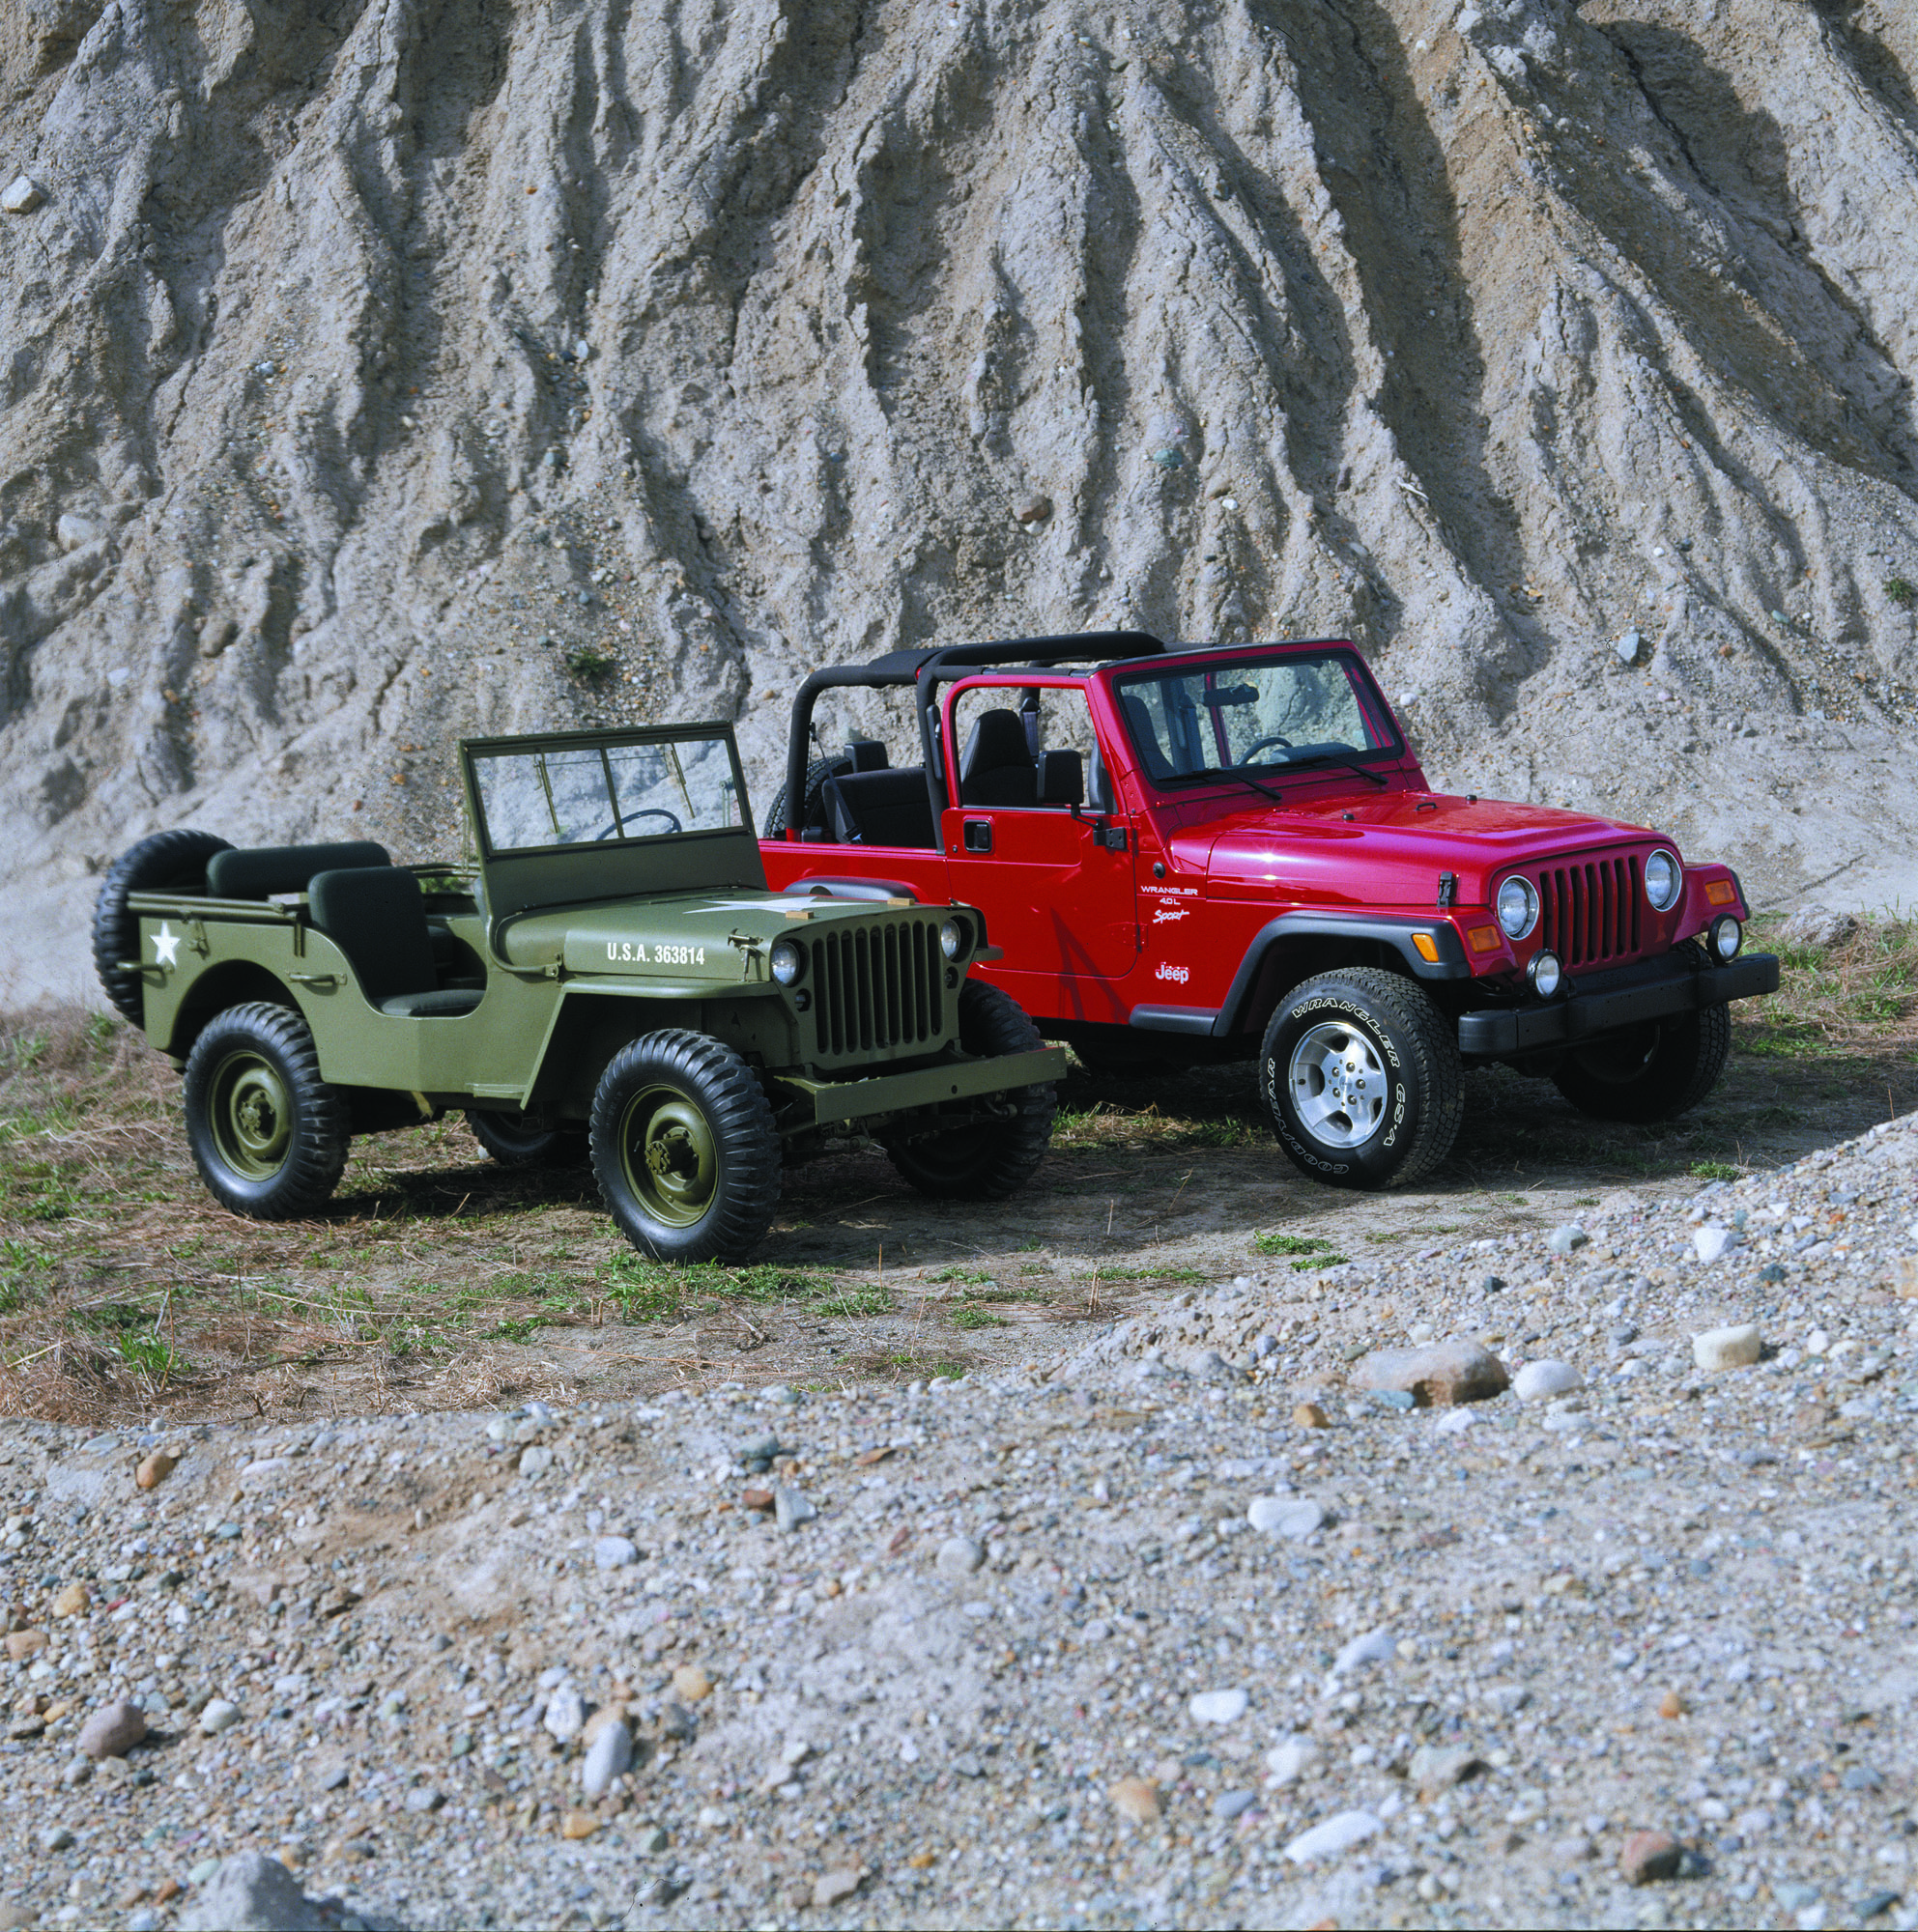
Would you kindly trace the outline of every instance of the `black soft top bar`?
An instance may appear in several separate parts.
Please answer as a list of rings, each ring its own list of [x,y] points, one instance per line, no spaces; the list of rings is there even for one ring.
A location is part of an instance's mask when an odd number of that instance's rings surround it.
[[[1041,669],[1079,661],[1106,665],[1169,654],[1177,647],[1144,631],[1123,630],[896,650],[859,666],[828,667],[808,675],[795,694],[791,711],[786,777],[786,838],[796,840],[803,824],[807,750],[816,697],[830,689],[917,687],[922,752],[935,826],[946,800],[932,724],[932,697],[937,684],[981,669],[1016,666]]]

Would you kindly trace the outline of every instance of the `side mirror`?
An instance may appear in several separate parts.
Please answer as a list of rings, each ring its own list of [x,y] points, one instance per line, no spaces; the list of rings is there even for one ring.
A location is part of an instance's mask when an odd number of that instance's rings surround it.
[[[1075,750],[1050,750],[1040,753],[1038,779],[1039,803],[1043,806],[1064,806],[1075,809],[1084,803],[1084,776],[1082,755]]]

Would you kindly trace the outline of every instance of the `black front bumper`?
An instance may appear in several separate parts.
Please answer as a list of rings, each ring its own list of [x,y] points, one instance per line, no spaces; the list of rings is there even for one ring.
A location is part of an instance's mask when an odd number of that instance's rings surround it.
[[[1498,1059],[1540,1048],[1577,1043],[1651,1020],[1775,992],[1780,984],[1780,963],[1775,955],[1754,954],[1724,966],[1696,969],[1681,959],[1667,957],[1579,980],[1569,992],[1552,1000],[1467,1012],[1458,1019],[1458,1041],[1462,1055]]]

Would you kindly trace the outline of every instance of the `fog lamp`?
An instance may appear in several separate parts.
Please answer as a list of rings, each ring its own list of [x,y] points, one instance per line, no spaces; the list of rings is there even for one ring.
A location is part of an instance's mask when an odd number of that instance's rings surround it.
[[[1721,964],[1728,964],[1737,957],[1742,948],[1742,926],[1736,918],[1729,914],[1721,916],[1713,922],[1709,930],[1709,947],[1714,959]]]
[[[1560,990],[1563,978],[1561,965],[1557,955],[1548,950],[1541,950],[1533,957],[1528,969],[1528,979],[1534,993],[1541,998],[1551,998]]]

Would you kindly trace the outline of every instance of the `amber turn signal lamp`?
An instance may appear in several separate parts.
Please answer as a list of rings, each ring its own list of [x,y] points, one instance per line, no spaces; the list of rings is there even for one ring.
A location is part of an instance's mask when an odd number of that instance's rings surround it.
[[[1439,952],[1434,936],[1425,932],[1417,932],[1413,935],[1413,942],[1420,957],[1428,963],[1437,963],[1439,959]]]
[[[1713,880],[1707,884],[1705,894],[1708,903],[1716,906],[1732,904],[1736,895],[1732,881],[1725,879]]]
[[[1501,942],[1497,928],[1490,926],[1480,926],[1469,929],[1467,936],[1473,952],[1481,954],[1496,950]]]

